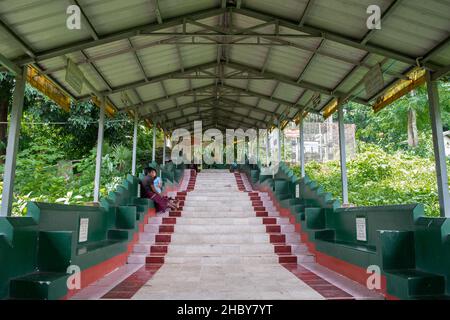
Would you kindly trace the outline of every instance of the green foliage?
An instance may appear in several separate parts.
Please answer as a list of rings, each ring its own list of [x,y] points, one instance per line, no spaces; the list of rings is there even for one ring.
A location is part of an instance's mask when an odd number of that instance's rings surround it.
[[[375,114],[370,108],[359,105],[355,103],[349,103],[346,107],[344,121],[347,123],[353,123],[357,126],[356,139],[360,141],[375,144],[381,147],[388,153],[394,153],[398,151],[403,151],[423,157],[429,157],[433,156],[433,151],[431,135],[431,127],[427,94],[426,87],[422,86],[415,91],[403,97],[382,110]],[[444,130],[450,130],[450,82],[439,82],[439,88],[441,111],[441,116]],[[415,109],[417,117],[417,125],[419,136],[419,146],[413,149],[409,147],[407,141],[408,113],[410,109]]]
[[[355,158],[347,161],[349,185],[349,202],[358,206],[367,206],[418,203],[424,203],[427,216],[439,216],[439,208],[434,160],[430,158],[424,158],[400,152],[391,155],[374,145],[363,145]],[[325,190],[332,193],[334,197],[341,199],[341,182],[339,161],[331,161],[326,163],[309,162],[306,166],[306,173],[324,187]],[[299,169],[297,165],[293,170],[299,175]],[[448,166],[450,170],[450,160]]]

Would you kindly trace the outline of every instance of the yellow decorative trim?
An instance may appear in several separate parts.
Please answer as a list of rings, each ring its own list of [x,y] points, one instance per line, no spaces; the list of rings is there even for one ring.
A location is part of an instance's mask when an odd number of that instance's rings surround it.
[[[57,104],[64,110],[68,113],[70,110],[71,98],[62,90],[57,86],[47,77],[39,72],[36,68],[32,66],[27,66],[27,77],[26,81],[32,86],[41,92]]]
[[[111,104],[112,103],[107,102],[105,108],[105,114],[109,116],[109,117],[113,117],[115,113],[115,109],[114,108]],[[101,103],[100,99],[99,99],[95,96],[93,96],[92,99],[93,103],[98,107],[100,107]]]
[[[375,113],[379,112],[381,110],[390,104],[394,102],[406,94],[418,87],[422,85],[426,82],[426,73],[425,69],[420,68],[416,68],[406,75],[410,80],[399,80],[388,89],[382,96],[377,99],[376,103],[372,107]]]
[[[334,99],[329,103],[327,105],[324,109],[323,116],[325,120],[338,110],[339,105],[339,101],[336,97],[336,99]]]

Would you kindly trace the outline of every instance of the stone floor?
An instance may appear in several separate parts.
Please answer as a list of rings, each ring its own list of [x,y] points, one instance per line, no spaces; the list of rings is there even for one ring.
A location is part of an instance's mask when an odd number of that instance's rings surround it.
[[[295,275],[279,264],[269,264],[253,265],[249,264],[227,265],[182,265],[168,264],[162,266],[160,270],[134,295],[132,299],[180,299],[184,300],[199,299],[215,299],[219,300],[236,299],[266,299],[270,300],[281,299],[311,299],[318,300],[325,298],[295,276]]]

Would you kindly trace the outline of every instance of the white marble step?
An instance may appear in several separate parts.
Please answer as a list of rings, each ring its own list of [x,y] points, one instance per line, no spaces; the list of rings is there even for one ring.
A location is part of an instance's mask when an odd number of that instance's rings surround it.
[[[176,225],[175,230],[176,233],[265,233],[266,229],[264,225]]]
[[[158,233],[145,232],[141,232],[139,235],[139,242],[154,242],[155,240],[155,235]]]
[[[254,210],[253,206],[249,203],[240,205],[238,204],[230,203],[231,201],[228,204],[224,203],[211,203],[207,202],[199,203],[188,204],[184,205],[183,210],[189,211],[190,210],[200,210],[205,209],[203,210],[221,211],[222,209],[237,210]]]
[[[145,264],[147,255],[149,254],[145,253],[133,253],[128,256],[127,261],[128,264]]]
[[[167,255],[174,256],[184,256],[207,255],[211,255],[234,254],[238,255],[245,254],[269,254],[274,253],[274,247],[271,243],[262,244],[264,243],[258,244],[194,244],[190,243],[186,244],[181,244],[173,242],[168,247],[168,251]]]
[[[236,207],[222,206],[224,207],[218,206],[187,206],[189,207],[184,207],[182,212],[182,216],[186,213],[204,212],[217,213],[222,213],[222,214],[234,212],[237,213],[243,213],[241,212],[249,213],[253,213],[253,216],[257,215],[256,214],[254,208],[250,206],[242,207]]]
[[[225,244],[258,243],[268,243],[269,239],[269,235],[266,233],[201,233],[197,234],[181,233],[174,233],[171,237],[171,243],[194,243],[201,244],[199,243],[214,244]]]
[[[196,210],[192,210],[188,211],[183,211],[182,214],[182,218],[204,218],[208,219],[210,218],[214,219],[218,217],[218,213],[217,210],[202,210],[204,211]],[[228,211],[221,211],[220,217],[233,218],[250,218],[255,217],[255,212],[252,210],[229,211]]]
[[[244,208],[252,207],[252,203],[250,200],[246,199],[235,199],[232,197],[227,197],[229,198],[211,200],[205,201],[201,201],[193,200],[189,198],[186,199],[184,203],[184,207],[195,207],[199,206],[204,207],[225,206],[241,208],[239,207],[246,207]]]
[[[209,198],[210,197],[214,197],[218,196],[220,197],[224,196],[226,197],[230,197],[230,195],[235,196],[235,195],[240,196],[247,196],[248,198],[248,194],[244,192],[241,192],[237,190],[226,190],[228,191],[220,190],[216,190],[212,189],[206,190],[202,190],[200,191],[195,188],[193,191],[188,192],[188,197],[193,196],[200,196]]]
[[[186,200],[193,201],[198,201],[202,202],[206,201],[211,202],[232,199],[236,201],[250,201],[250,199],[248,195],[243,193],[232,193],[234,194],[220,195],[215,195],[207,196],[199,194],[188,194]]]
[[[212,225],[231,224],[246,224],[261,225],[263,220],[262,218],[258,217],[252,217],[234,218],[226,216],[227,217],[216,215],[216,217],[203,218],[184,216],[177,218],[177,225],[184,224]],[[276,218],[276,224],[283,225],[290,225],[288,218]]]
[[[207,256],[172,256],[168,254],[164,259],[166,264],[174,264],[213,265],[230,265],[245,264],[249,265],[266,264],[278,264],[278,256],[274,254],[260,255],[239,255],[235,254],[229,255]]]

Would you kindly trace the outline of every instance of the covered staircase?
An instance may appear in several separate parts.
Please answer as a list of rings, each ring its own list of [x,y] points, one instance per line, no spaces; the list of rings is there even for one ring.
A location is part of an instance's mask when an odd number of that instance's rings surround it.
[[[113,272],[109,281],[112,289],[99,296],[100,290],[94,290],[95,284],[73,297],[78,299],[93,298],[88,294],[95,294],[104,299],[326,299],[380,298],[379,296],[352,282],[326,271],[321,276],[305,267],[314,263],[314,258],[287,217],[282,217],[266,193],[253,191],[245,176],[225,170],[206,170],[198,174],[187,170],[179,191],[173,193],[182,203],[179,211],[173,210],[150,218],[128,258],[129,274],[121,271],[122,278],[112,282]]]

